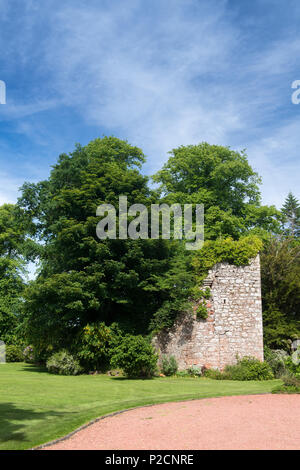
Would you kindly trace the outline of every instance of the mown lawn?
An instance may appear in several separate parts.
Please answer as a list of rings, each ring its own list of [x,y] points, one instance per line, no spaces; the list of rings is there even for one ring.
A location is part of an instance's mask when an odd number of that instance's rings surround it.
[[[148,404],[194,399],[198,398],[270,392],[280,381],[276,380],[260,382],[215,381],[210,379],[200,378],[157,378],[150,380],[130,380],[123,378],[115,378],[104,375],[85,375],[73,377],[59,376],[49,374],[41,368],[21,363],[15,364],[0,364],[0,449],[4,450],[13,449],[28,449],[67,434],[81,425],[95,418],[105,414],[120,410]]]

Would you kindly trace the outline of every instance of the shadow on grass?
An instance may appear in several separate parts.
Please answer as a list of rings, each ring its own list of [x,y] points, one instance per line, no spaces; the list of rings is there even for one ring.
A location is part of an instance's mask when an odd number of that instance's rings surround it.
[[[147,380],[145,381],[150,381],[154,379],[154,377],[132,377],[120,376],[122,377],[114,376],[109,377],[114,380],[121,381],[125,381],[135,380],[142,381]]]
[[[45,366],[32,364],[24,364],[22,370],[22,371],[27,372],[32,372],[45,373],[49,373]]]
[[[50,417],[60,417],[66,413],[50,411],[41,412],[28,409],[19,408],[12,403],[0,403],[0,443],[8,444],[10,440],[11,441],[25,441],[29,439],[26,433],[21,429],[28,425],[28,421],[33,420],[35,421],[40,420],[44,420]]]

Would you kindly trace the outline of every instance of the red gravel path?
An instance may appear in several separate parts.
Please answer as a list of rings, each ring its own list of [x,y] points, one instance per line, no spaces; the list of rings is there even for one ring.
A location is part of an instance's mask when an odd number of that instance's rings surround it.
[[[77,450],[81,449],[130,450],[134,449],[159,450],[212,449],[300,449],[300,395],[251,395],[243,396],[201,399],[187,402],[169,403],[140,408],[106,418],[78,432],[68,439],[45,448],[48,449]]]

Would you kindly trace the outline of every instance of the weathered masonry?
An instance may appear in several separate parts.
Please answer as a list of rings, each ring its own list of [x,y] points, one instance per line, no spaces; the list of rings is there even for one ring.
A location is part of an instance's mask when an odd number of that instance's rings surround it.
[[[161,354],[174,355],[178,362],[179,369],[182,370],[192,366],[223,369],[226,364],[235,364],[237,357],[250,356],[263,360],[263,342],[261,297],[260,264],[259,254],[247,266],[238,266],[221,263],[215,265],[209,272],[204,282],[204,287],[210,287],[211,297],[207,302],[208,315],[207,319],[196,319],[196,313],[197,305],[194,306],[194,315],[186,314],[179,316],[172,329],[162,331],[154,338],[154,344]]]

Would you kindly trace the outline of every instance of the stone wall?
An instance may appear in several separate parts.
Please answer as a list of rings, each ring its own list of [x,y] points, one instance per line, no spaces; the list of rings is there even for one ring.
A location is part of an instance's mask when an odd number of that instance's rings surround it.
[[[208,319],[196,319],[197,304],[194,308],[194,315],[188,314],[179,316],[172,329],[161,331],[154,339],[154,344],[161,354],[172,355],[176,357],[180,370],[186,369],[191,366],[223,369],[226,364],[235,364],[237,353],[239,357],[248,356],[253,356],[263,361],[263,341],[260,270],[260,261],[259,255],[246,266],[236,266],[225,263],[219,263],[211,269],[205,282],[205,286],[210,286],[211,298],[207,301]]]

